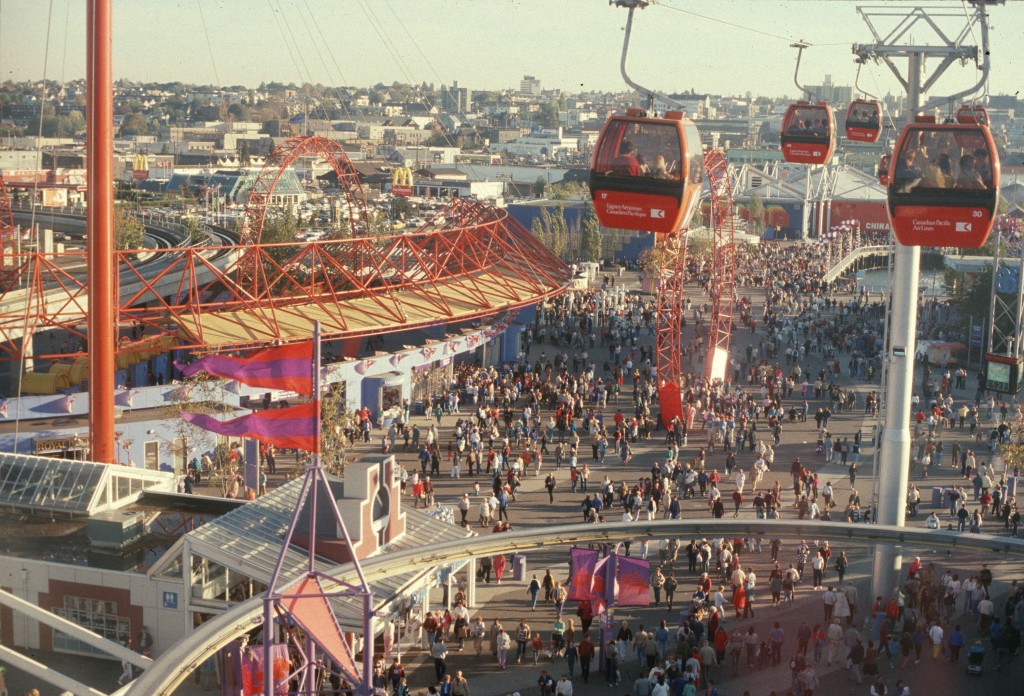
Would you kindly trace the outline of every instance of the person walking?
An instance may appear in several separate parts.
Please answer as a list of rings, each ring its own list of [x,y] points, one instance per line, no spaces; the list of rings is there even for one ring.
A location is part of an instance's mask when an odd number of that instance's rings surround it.
[[[452,682],[452,696],[470,696],[469,686],[468,681],[461,670],[458,670]]]
[[[574,676],[574,671],[578,656],[578,649],[574,642],[569,638],[566,643],[565,655],[567,666],[568,676],[571,680]]]
[[[517,628],[515,637],[517,645],[516,664],[521,663],[522,659],[526,654],[528,644],[531,637],[531,631],[530,627],[525,621],[525,619],[521,619]]]
[[[440,683],[447,672],[446,661],[448,651],[444,639],[443,632],[438,632],[430,649],[430,654],[433,659],[435,670],[436,682]]]
[[[584,683],[589,683],[589,679],[591,662],[595,653],[594,645],[589,636],[585,635],[581,641],[577,649],[577,653],[580,661],[581,675]]]
[[[848,663],[850,667],[850,678],[858,685],[863,683],[863,677],[861,671],[861,667],[865,654],[865,650],[862,644],[859,636],[857,636],[856,641],[850,650],[848,657]]]
[[[534,574],[528,587],[527,591],[531,598],[531,611],[535,611],[541,588],[541,584],[536,574]]]

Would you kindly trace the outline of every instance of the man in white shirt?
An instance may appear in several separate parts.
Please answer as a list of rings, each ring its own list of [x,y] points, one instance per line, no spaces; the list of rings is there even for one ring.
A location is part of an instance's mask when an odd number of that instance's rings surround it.
[[[822,555],[818,553],[814,553],[811,560],[814,589],[820,589],[822,582],[824,565],[825,561]]]
[[[831,622],[832,615],[836,601],[835,593],[830,585],[824,592],[822,596],[824,616],[824,622],[827,623]]]
[[[735,478],[735,482],[737,490],[742,494],[744,490],[745,482],[746,478],[745,474],[742,469],[738,469]]]
[[[933,661],[938,660],[941,651],[944,632],[940,625],[934,622],[928,632],[928,636],[932,643],[932,647]]]

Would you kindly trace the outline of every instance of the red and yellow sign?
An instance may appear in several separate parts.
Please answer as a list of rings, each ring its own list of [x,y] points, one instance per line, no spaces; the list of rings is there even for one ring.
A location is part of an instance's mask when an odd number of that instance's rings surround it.
[[[411,170],[407,167],[398,167],[394,169],[392,184],[392,195],[403,197],[410,197],[413,193],[413,178]]]

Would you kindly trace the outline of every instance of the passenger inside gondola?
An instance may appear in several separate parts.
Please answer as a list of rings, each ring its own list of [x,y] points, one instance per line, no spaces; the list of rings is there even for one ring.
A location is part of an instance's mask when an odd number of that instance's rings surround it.
[[[992,172],[990,158],[988,150],[984,148],[978,148],[974,150],[974,160],[975,168],[986,188],[992,188]]]
[[[970,154],[963,154],[960,159],[959,174],[956,180],[956,188],[961,189],[972,189],[977,190],[986,188],[986,184],[977,170],[974,156]]]
[[[915,165],[915,160],[917,156],[917,151],[908,149],[902,155],[897,165],[894,177],[894,183],[899,193],[908,193],[914,189],[921,182],[924,177],[923,173],[920,168]]]
[[[868,127],[870,128],[877,127],[879,123],[878,112],[872,109],[865,109],[861,110],[854,110],[851,116],[848,120],[848,124],[859,127]]]
[[[951,188],[953,184],[954,178],[952,167],[952,160],[947,152],[942,152],[924,167],[924,178],[920,185],[923,188]]]
[[[631,176],[641,176],[643,172],[636,156],[637,153],[635,145],[629,140],[623,140],[620,146],[618,155],[612,160],[612,167],[614,172]]]

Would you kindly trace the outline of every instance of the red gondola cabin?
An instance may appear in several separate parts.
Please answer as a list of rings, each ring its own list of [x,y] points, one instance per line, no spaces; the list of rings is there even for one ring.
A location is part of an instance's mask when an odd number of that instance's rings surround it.
[[[687,226],[699,200],[704,174],[703,153],[697,128],[679,112],[666,112],[663,118],[648,117],[642,110],[630,109],[626,114],[612,116],[601,131],[595,148],[591,166],[590,187],[596,213],[602,225],[613,228],[648,231],[660,234],[671,234]]]
[[[788,107],[784,118],[780,137],[784,159],[788,162],[804,164],[825,164],[832,157],[835,147],[835,118],[831,107],[825,102],[812,103],[801,101]]]
[[[879,139],[881,132],[881,121],[882,113],[880,103],[876,100],[867,100],[859,99],[852,102],[847,112],[845,122],[845,135],[848,140],[860,142],[875,142]]]
[[[990,126],[989,116],[987,110],[984,106],[972,104],[964,104],[957,110],[956,117],[956,121],[961,124],[977,124],[986,126]]]
[[[984,245],[992,228],[998,204],[1000,165],[997,150],[988,128],[982,125],[914,123],[905,127],[896,144],[888,179],[888,208],[892,227],[900,244],[911,246],[978,248]]]

